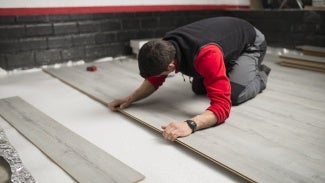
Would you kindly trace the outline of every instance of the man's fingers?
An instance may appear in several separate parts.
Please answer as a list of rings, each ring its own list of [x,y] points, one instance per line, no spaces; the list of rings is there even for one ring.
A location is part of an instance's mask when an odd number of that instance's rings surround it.
[[[177,128],[169,126],[162,126],[163,130],[164,129],[163,133],[163,137],[168,140],[173,141],[175,141],[179,135]]]
[[[178,135],[175,133],[171,133],[170,135],[169,133],[168,140],[172,141],[175,141],[177,139]]]
[[[117,99],[113,101],[107,104],[107,105],[109,108],[110,109],[113,111],[117,111],[119,107],[120,108],[123,109],[129,107],[130,105],[129,103],[125,102],[126,101],[119,99]]]
[[[167,125],[163,125],[162,128],[164,130],[163,133],[164,138],[168,140],[174,141],[179,137],[184,137],[190,135],[192,131],[191,130],[186,123],[182,122],[172,122]]]
[[[119,104],[113,103],[107,106],[113,111],[117,111],[117,110],[119,106]]]
[[[124,109],[130,106],[130,104],[126,102],[125,102],[120,105],[118,106],[122,109]]]
[[[168,140],[173,141],[175,141],[177,139],[177,135],[175,134],[171,134],[168,136]]]
[[[108,108],[113,111],[117,110],[116,109],[110,102],[108,105],[107,103]]]

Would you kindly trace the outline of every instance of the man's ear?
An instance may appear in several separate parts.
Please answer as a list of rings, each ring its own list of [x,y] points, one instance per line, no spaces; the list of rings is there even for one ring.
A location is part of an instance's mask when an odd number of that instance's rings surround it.
[[[174,59],[168,66],[168,71],[172,71],[175,70],[176,67]]]

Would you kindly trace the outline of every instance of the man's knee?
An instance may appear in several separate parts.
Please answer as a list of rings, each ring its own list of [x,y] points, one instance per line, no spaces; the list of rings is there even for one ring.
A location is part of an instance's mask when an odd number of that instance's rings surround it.
[[[245,90],[245,87],[236,83],[231,82],[231,97],[232,105],[236,106],[237,105],[238,105],[243,102],[245,102],[241,100],[243,100],[241,96],[240,98],[241,93]]]
[[[203,83],[203,78],[198,77],[194,77],[192,83],[192,90],[195,94],[200,95],[205,95],[207,92],[205,87]]]
[[[232,88],[232,92],[231,97],[233,105],[238,105],[247,101],[253,98],[265,89],[266,85],[262,79],[259,76],[255,78],[249,85],[245,86],[235,83],[231,83]]]

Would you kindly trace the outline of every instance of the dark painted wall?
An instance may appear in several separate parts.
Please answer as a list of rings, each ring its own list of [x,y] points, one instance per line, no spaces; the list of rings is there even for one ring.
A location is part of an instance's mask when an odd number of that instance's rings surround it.
[[[247,12],[243,11],[239,11],[225,12],[225,15],[239,17],[247,20],[264,33],[266,37],[268,44],[272,46],[279,47],[284,47],[294,49],[295,46],[305,44],[325,47],[325,11],[304,11],[294,10],[278,11],[251,11]]]
[[[217,16],[233,16],[242,18],[248,20],[265,34],[268,44],[272,46],[277,46],[293,48],[297,45],[306,44],[325,47],[325,29],[324,25],[325,11],[299,11],[295,10],[279,11],[244,11],[200,11],[133,13],[82,14],[80,15],[51,15],[29,16],[4,16],[0,17],[0,67],[7,70],[11,70],[17,68],[26,68],[37,67],[43,65],[79,60],[91,61],[97,58],[109,56],[130,55],[131,51],[129,44],[129,39],[153,38],[162,37],[166,31],[173,29],[177,27],[200,19]]]

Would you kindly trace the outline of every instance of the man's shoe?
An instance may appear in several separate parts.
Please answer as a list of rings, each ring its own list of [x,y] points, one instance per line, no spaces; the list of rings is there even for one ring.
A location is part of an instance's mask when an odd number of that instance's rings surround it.
[[[261,65],[260,70],[261,71],[263,71],[267,74],[265,75],[269,75],[270,71],[271,73],[271,68],[269,68],[269,67],[265,65]]]

